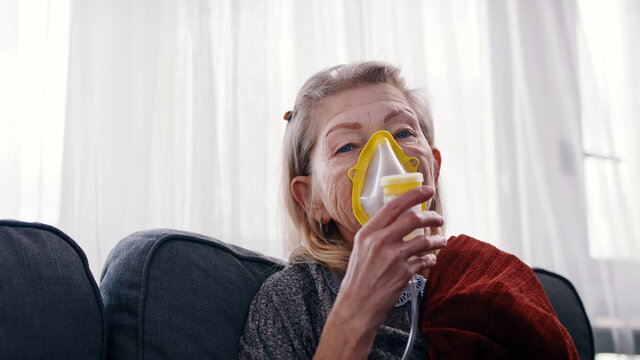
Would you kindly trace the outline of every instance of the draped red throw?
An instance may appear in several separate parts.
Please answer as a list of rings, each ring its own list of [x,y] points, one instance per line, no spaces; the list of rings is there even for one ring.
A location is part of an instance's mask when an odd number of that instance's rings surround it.
[[[541,285],[533,271],[515,256],[499,250],[493,246],[464,235],[449,238],[447,246],[438,254],[438,262],[429,275],[419,326],[428,340],[430,359],[578,359],[577,352],[569,334],[559,321]]]

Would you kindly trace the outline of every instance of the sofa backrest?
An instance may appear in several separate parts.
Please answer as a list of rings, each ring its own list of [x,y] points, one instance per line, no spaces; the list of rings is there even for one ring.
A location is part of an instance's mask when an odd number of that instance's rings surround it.
[[[83,360],[104,358],[106,345],[106,323],[103,306],[98,288],[89,268],[85,254],[72,239],[59,230],[47,225],[36,223],[28,223],[12,220],[0,220],[0,359],[76,359]]]
[[[232,359],[238,356],[238,340],[243,331],[248,309],[254,296],[266,278],[283,267],[284,262],[201,235],[173,230],[150,230],[133,234],[120,241],[110,254],[103,269],[100,288],[108,315],[109,331],[107,359]]]
[[[173,230],[152,230],[135,233],[119,242],[106,261],[99,290],[89,269],[85,255],[76,243],[61,231],[48,225],[0,219],[0,359],[105,359],[151,359],[197,358],[232,359],[237,357],[238,339],[242,333],[249,305],[265,279],[284,267],[284,262],[201,235]],[[552,272],[540,269],[534,269],[561,321],[571,335],[582,359],[594,358],[593,336],[587,315],[576,291],[568,280]]]

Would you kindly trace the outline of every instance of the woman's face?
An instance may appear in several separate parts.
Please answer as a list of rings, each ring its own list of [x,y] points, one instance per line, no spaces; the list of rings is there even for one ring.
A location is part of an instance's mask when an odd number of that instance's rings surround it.
[[[370,138],[376,131],[385,130],[390,133],[408,156],[418,157],[420,163],[418,171],[422,172],[426,184],[435,185],[433,170],[434,159],[431,148],[421,130],[416,116],[401,92],[391,85],[377,84],[364,86],[344,91],[328,98],[316,112],[316,119],[321,125],[312,154],[312,187],[316,201],[320,201],[325,213],[336,223],[344,239],[352,246],[355,234],[361,226],[353,214],[351,201],[352,183],[347,176],[348,170],[356,164],[360,152]],[[330,219],[323,219],[325,223]]]

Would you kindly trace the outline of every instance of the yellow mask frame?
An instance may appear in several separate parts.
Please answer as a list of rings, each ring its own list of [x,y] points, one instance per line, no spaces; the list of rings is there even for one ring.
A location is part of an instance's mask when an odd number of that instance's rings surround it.
[[[397,143],[391,134],[385,130],[380,130],[373,134],[360,153],[356,165],[348,170],[347,176],[353,182],[352,191],[352,206],[354,214],[359,223],[363,225],[370,219],[363,208],[360,199],[362,192],[368,167],[375,153],[379,146],[388,142],[396,157],[407,172],[416,172],[419,166],[419,160],[415,157],[407,156],[402,149]]]

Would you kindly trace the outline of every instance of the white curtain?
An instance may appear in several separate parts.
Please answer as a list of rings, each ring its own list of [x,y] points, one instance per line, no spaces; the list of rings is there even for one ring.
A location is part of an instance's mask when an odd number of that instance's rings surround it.
[[[583,129],[584,173],[586,188],[588,230],[589,234],[589,260],[586,265],[589,283],[581,286],[589,293],[585,302],[589,312],[598,314],[593,322],[596,328],[612,328],[611,340],[618,352],[631,353],[640,353],[640,308],[640,282],[637,277],[640,266],[640,177],[640,146],[637,139],[640,134],[640,68],[640,3],[632,0],[608,2],[588,1],[578,2],[579,20],[577,24],[578,63],[580,86],[582,125]]]
[[[51,223],[71,235],[86,252],[96,279],[109,250],[123,237],[137,230],[161,227],[199,232],[274,256],[284,257],[280,235],[279,190],[283,113],[292,107],[298,87],[315,71],[334,64],[363,59],[385,60],[400,66],[411,86],[425,89],[435,119],[436,142],[443,154],[442,178],[448,234],[467,233],[517,255],[528,264],[553,270],[569,278],[576,286],[595,327],[599,350],[631,354],[640,347],[632,332],[640,333],[640,283],[633,277],[640,269],[640,144],[635,140],[640,132],[640,53],[640,5],[634,1],[543,0],[532,2],[458,0],[452,1],[298,1],[294,0],[124,1],[10,1],[1,4],[0,113],[0,217]]]

